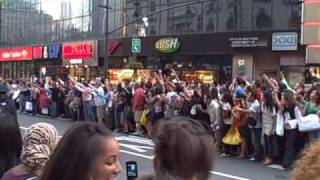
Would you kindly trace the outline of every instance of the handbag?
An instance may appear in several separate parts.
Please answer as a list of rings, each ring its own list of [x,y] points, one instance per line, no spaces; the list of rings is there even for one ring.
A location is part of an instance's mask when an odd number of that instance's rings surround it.
[[[32,102],[28,101],[27,100],[25,110],[28,112],[32,112],[33,111],[33,107]]]
[[[44,115],[48,115],[49,113],[48,108],[42,108],[41,113]]]
[[[252,127],[255,127],[257,125],[257,121],[252,117],[249,117],[248,120],[248,125]]]
[[[320,121],[318,115],[314,114],[310,114],[310,115],[303,117],[301,122],[298,122],[298,128],[300,132],[309,132],[313,131],[320,130]]]
[[[278,113],[277,115],[276,122],[276,134],[279,136],[283,136],[284,134],[284,119],[283,115],[282,115]]]
[[[234,124],[230,127],[230,128],[225,136],[223,137],[222,142],[227,145],[231,145],[235,146],[241,144],[242,142],[242,138],[237,128]]]

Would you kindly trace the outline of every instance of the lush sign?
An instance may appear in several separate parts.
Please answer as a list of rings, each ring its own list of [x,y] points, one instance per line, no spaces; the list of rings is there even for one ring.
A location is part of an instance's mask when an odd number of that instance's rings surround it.
[[[162,53],[172,53],[177,51],[180,47],[180,43],[178,38],[164,38],[162,39],[161,39],[157,41],[155,46],[158,51]]]

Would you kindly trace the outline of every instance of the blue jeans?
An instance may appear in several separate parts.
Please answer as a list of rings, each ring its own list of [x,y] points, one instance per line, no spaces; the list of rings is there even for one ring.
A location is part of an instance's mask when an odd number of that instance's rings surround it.
[[[308,132],[308,135],[310,143],[313,143],[320,139],[320,130],[315,130],[317,131]]]
[[[93,101],[85,101],[83,102],[84,114],[84,120],[87,121],[91,121],[95,122],[94,110],[94,106]]]

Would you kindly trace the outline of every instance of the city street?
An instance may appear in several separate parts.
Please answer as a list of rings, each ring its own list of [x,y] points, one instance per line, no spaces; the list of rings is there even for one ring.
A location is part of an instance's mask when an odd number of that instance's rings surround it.
[[[216,157],[214,164],[214,168],[211,172],[212,176],[210,179],[219,180],[289,180],[289,174],[288,172],[264,166],[260,163],[254,163],[247,161],[234,158],[224,158]],[[144,138],[137,137],[129,135],[115,134],[115,135],[119,141],[121,148],[121,162],[123,169],[125,166],[125,161],[135,161],[138,163],[139,171],[139,175],[145,175],[153,173],[152,161],[153,157],[153,144],[151,140]],[[64,133],[73,123],[68,120],[62,119],[53,119],[46,117],[36,117],[29,115],[23,114],[19,114],[18,118],[19,118],[20,127],[22,132],[29,126],[35,123],[40,122],[45,122],[53,124],[58,130],[61,135],[65,134]],[[126,180],[126,173],[124,168],[119,180]]]

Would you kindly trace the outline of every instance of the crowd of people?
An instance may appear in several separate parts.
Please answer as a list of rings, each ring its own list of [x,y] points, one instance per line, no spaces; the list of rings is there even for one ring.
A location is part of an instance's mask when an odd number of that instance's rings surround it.
[[[99,149],[88,149],[78,152],[77,148],[70,149],[66,144],[71,142],[81,149],[85,149],[81,143],[92,136],[100,136],[108,138],[104,143],[111,143],[110,146],[113,150],[118,149],[117,143],[109,140],[113,133],[99,127],[106,127],[114,132],[131,133],[152,138],[158,138],[159,153],[166,152],[155,165],[159,165],[161,158],[167,164],[171,161],[170,168],[180,168],[171,160],[178,158],[170,149],[164,150],[160,149],[170,146],[180,145],[185,149],[188,145],[179,144],[177,139],[172,139],[172,137],[183,137],[210,150],[207,154],[208,159],[213,159],[210,152],[225,157],[234,156],[251,161],[261,162],[265,165],[270,165],[276,163],[282,165],[284,169],[290,170],[305,147],[314,143],[320,138],[320,129],[310,126],[308,130],[300,128],[310,115],[316,116],[319,124],[320,106],[320,85],[316,83],[308,85],[299,83],[291,88],[281,72],[279,80],[274,77],[263,75],[260,80],[248,82],[245,77],[239,77],[229,83],[219,83],[205,84],[198,81],[183,82],[173,69],[165,73],[155,72],[150,75],[141,74],[143,80],[139,82],[127,79],[112,85],[109,80],[99,77],[88,82],[78,81],[72,76],[66,80],[46,78],[42,81],[3,81],[8,87],[10,96],[14,101],[20,112],[68,118],[74,121],[96,122],[98,126],[86,127],[90,125],[77,126],[70,130],[61,141],[53,155],[53,159],[44,174],[45,179],[74,179],[70,177],[82,177],[90,172],[83,172],[83,175],[60,177],[54,172],[58,167],[62,172],[66,167],[57,165],[70,153],[77,156],[90,159],[85,154],[99,154]],[[162,123],[179,122],[172,120],[176,117],[180,117],[181,125],[192,134],[197,136],[202,130],[211,135],[212,141],[206,136],[199,139],[194,139],[181,129],[167,127],[163,128]],[[183,176],[194,177],[193,170],[189,174],[184,171],[174,170],[174,175],[184,179],[190,179]],[[65,166],[74,163],[84,164],[70,156]],[[82,166],[70,168],[76,173],[82,168],[87,168],[87,164]],[[90,143],[102,143],[103,137]],[[209,164],[204,164],[202,168],[207,171]],[[97,173],[102,173],[103,169],[96,169]],[[87,177],[91,179],[101,179],[98,177]],[[158,134],[166,131],[163,137]],[[215,148],[211,147],[210,142],[214,143]],[[193,125],[182,124],[186,121]],[[195,149],[193,153],[198,153],[199,149]],[[164,142],[170,137],[172,141]],[[160,143],[177,143],[172,145]],[[207,178],[205,173],[200,175]],[[81,127],[86,130],[80,132]],[[119,156],[115,154],[113,160]],[[115,174],[121,170],[114,170]],[[93,144],[89,147],[98,147]],[[191,170],[193,167],[184,167]],[[202,162],[208,162],[198,158]],[[183,120],[189,118],[194,120]],[[171,136],[170,132],[176,134]],[[156,159],[158,154],[156,149]]]

